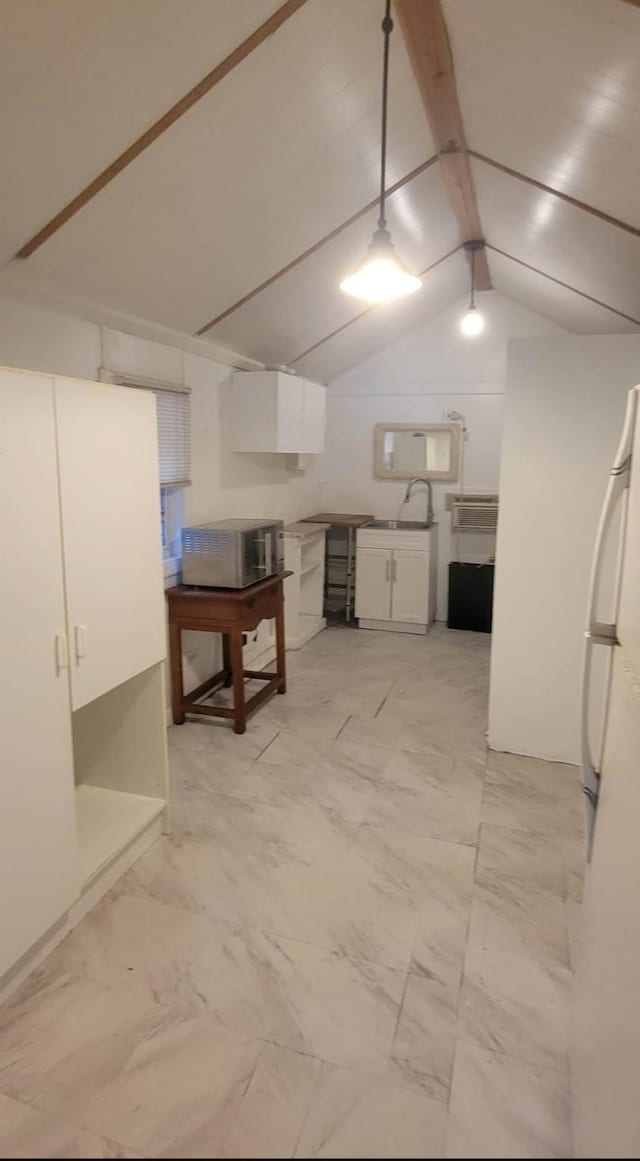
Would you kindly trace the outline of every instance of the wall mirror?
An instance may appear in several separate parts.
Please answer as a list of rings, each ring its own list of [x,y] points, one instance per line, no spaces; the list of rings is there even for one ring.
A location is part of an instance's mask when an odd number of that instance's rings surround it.
[[[460,430],[458,424],[435,424],[379,423],[374,428],[374,473],[377,478],[409,479],[414,478],[449,481],[457,479],[459,466]]]

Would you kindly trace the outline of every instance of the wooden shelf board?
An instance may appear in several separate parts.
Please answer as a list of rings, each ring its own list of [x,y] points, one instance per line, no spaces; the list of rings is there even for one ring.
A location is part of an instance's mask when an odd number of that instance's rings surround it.
[[[166,802],[161,799],[81,784],[76,787],[76,808],[81,882],[84,889],[98,873],[129,845],[166,807]]]

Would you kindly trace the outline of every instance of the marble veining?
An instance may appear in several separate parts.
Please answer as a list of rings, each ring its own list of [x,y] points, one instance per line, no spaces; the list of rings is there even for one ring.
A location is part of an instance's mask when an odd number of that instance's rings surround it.
[[[0,1157],[562,1157],[570,1155],[567,1073],[568,998],[579,949],[583,862],[582,810],[575,768],[485,750],[489,639],[434,626],[426,637],[329,629],[289,658],[289,692],[262,708],[239,739],[220,721],[190,721],[169,731],[174,830],[155,844],[3,1007],[0,1017]]]

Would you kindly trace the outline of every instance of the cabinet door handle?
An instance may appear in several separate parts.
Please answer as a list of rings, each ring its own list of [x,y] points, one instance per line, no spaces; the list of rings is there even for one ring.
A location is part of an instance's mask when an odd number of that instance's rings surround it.
[[[86,625],[75,625],[74,628],[75,652],[76,658],[78,661],[86,656]]]
[[[57,673],[59,673],[64,669],[68,668],[69,664],[68,644],[66,635],[57,635],[55,639],[55,656]]]
[[[387,557],[386,564],[386,582],[389,582],[391,578],[391,559]]]
[[[397,563],[395,557],[393,557],[392,564],[392,580],[394,583],[397,579]]]

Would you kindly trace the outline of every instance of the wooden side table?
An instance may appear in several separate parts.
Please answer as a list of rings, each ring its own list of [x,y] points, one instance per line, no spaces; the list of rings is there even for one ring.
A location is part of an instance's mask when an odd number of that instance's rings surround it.
[[[242,589],[204,588],[180,585],[166,591],[169,613],[170,659],[173,722],[184,725],[186,712],[232,719],[235,733],[245,734],[247,715],[253,712],[274,693],[285,694],[286,684],[283,581],[292,573],[283,571]],[[183,629],[223,634],[223,668],[188,694],[184,694],[181,635]],[[244,633],[254,630],[262,620],[274,618],[276,623],[276,672],[244,670],[242,653]],[[199,699],[223,686],[233,687],[233,707],[198,704]],[[246,677],[266,681],[265,687],[245,701],[244,682]]]

